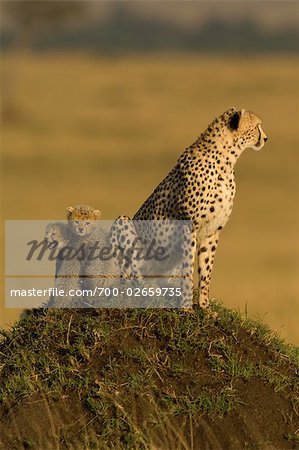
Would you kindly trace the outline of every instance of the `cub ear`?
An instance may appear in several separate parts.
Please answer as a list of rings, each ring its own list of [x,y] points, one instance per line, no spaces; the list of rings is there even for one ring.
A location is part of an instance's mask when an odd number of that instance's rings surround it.
[[[71,206],[66,209],[67,215],[67,219],[69,219],[74,211],[75,211],[75,208]]]
[[[98,210],[94,210],[94,214],[97,220],[99,220],[101,216],[101,211]]]
[[[242,113],[241,111],[236,111],[230,118],[228,124],[229,128],[233,130],[237,130],[238,129],[240,120]]]

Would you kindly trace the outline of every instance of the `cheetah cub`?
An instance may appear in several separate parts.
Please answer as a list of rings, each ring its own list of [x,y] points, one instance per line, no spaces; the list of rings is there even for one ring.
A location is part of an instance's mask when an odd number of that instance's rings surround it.
[[[61,222],[57,222],[53,223],[49,223],[46,228],[45,233],[44,240],[50,250],[54,250],[54,249],[58,251],[56,258],[55,279],[60,269],[62,258],[63,250],[69,243],[71,236],[71,231],[69,225],[65,223]]]
[[[68,307],[73,306],[73,300],[75,295],[68,294],[77,290],[82,289],[82,284],[83,268],[86,261],[86,257],[89,246],[93,245],[97,238],[97,222],[100,218],[101,214],[99,210],[90,207],[86,205],[79,205],[75,207],[71,206],[67,208],[68,232],[68,241],[67,246],[62,249],[62,254],[60,264],[56,266],[56,282],[55,287],[64,291],[66,295],[58,299],[52,299],[50,306]],[[70,252],[71,257],[66,256]]]
[[[49,223],[46,228],[45,233],[44,239],[49,249],[54,249],[54,248],[59,250],[67,246],[69,242],[70,238],[70,229],[69,225],[62,222],[56,222],[54,223]]]
[[[72,232],[72,237],[70,243],[86,243],[92,240],[97,227],[97,223],[96,221],[100,220],[101,212],[98,210],[86,205],[79,205],[75,207],[71,206],[67,208],[67,218],[70,228]]]

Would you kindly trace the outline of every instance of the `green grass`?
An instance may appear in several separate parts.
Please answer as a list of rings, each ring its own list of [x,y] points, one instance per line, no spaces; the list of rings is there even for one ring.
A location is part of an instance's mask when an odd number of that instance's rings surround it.
[[[227,381],[224,385],[224,393],[230,383],[239,378],[246,380],[253,377],[260,377],[274,384],[278,391],[288,386],[288,376],[280,373],[280,369],[287,363],[299,365],[299,350],[281,340],[265,325],[258,321],[248,320],[238,312],[228,310],[219,305],[214,305],[214,309],[218,312],[218,318],[216,322],[200,310],[191,315],[175,311],[152,311],[137,310],[116,312],[116,318],[110,313],[96,315],[75,311],[64,312],[56,311],[47,311],[38,316],[30,315],[26,316],[9,331],[2,331],[3,340],[1,347],[2,381],[0,392],[0,399],[4,401],[25,396],[42,388],[46,392],[52,389],[64,390],[75,387],[86,392],[94,383],[93,372],[81,373],[81,368],[89,365],[93,358],[93,354],[103,347],[115,346],[118,339],[130,333],[132,343],[128,345],[121,345],[105,358],[105,364],[101,368],[104,386],[113,387],[120,383],[120,378],[132,388],[141,388],[146,384],[154,388],[157,380],[163,380],[164,375],[174,377],[194,372],[194,368],[182,363],[174,357],[183,354],[191,355],[196,351],[206,355],[209,369],[216,374],[226,375]],[[260,356],[254,353],[246,355],[240,353],[238,344],[244,333],[248,342],[264,345]],[[212,401],[210,405],[206,397],[197,400],[186,391],[185,403],[207,410],[219,409]],[[132,367],[136,366],[136,371],[129,375],[122,373],[125,366]],[[157,347],[157,340],[164,344]],[[270,360],[265,359],[264,353]]]
[[[290,434],[286,436],[286,439],[289,441],[291,441],[295,443],[299,444],[299,436],[298,434],[294,435],[290,435]]]

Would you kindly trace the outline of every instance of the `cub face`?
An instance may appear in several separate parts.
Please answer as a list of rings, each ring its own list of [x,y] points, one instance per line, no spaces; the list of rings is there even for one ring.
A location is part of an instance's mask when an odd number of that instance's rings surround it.
[[[67,208],[67,217],[69,224],[71,228],[74,233],[80,236],[88,235],[92,233],[96,227],[96,221],[100,219],[102,213],[98,210],[85,205],[79,205],[75,207],[71,206]]]
[[[65,228],[63,228],[67,225],[60,223],[49,223],[46,228],[45,232],[45,236],[44,239],[49,249],[60,249],[66,246],[68,246],[67,245],[69,241],[65,235]]]
[[[261,119],[253,113],[242,109],[241,111],[237,111],[232,113],[228,120],[228,128],[232,135],[235,142],[241,146],[241,148],[250,148],[258,151],[263,147],[268,138],[262,127],[261,123]]]

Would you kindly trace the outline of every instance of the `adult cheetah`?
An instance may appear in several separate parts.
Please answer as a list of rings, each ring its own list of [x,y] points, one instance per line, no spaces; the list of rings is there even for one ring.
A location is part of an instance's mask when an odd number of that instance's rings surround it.
[[[190,276],[193,281],[196,254],[198,258],[199,288],[198,305],[206,309],[209,305],[209,288],[214,258],[220,232],[225,225],[231,213],[235,194],[234,166],[241,153],[247,148],[261,150],[268,138],[263,130],[260,118],[253,113],[243,109],[238,111],[234,108],[230,108],[214,120],[192,145],[185,150],[178,160],[176,165],[161,183],[157,187],[133,217],[134,221],[147,220],[192,220],[192,272]],[[131,221],[128,217],[122,216],[117,220],[117,224]],[[127,241],[128,231],[125,238],[120,237],[119,229],[118,240]],[[130,233],[136,232],[133,227],[129,227]]]

